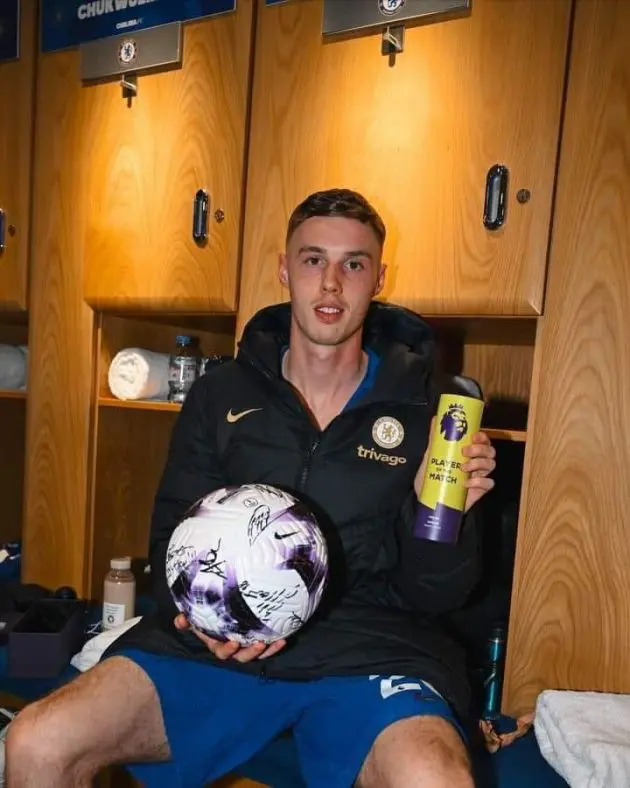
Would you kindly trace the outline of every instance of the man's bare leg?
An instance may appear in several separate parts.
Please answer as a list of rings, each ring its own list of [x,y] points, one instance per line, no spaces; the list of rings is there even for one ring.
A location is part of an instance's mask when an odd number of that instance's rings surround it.
[[[361,770],[357,784],[358,788],[473,788],[470,763],[466,748],[455,728],[443,718],[428,716],[419,716],[401,720],[389,726],[377,738]]]
[[[75,680],[44,699],[25,708],[9,726],[6,743],[6,775],[8,788],[89,788],[95,774],[102,768],[111,764],[138,761],[164,761],[170,758],[159,700],[153,684],[142,669],[124,657],[112,657],[83,674]]]

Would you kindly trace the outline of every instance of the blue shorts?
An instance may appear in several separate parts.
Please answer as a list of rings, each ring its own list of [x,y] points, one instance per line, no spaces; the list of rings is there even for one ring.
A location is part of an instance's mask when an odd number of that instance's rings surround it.
[[[235,770],[287,729],[291,729],[297,746],[302,773],[308,788],[351,788],[375,739],[388,725],[404,718],[420,715],[435,715],[450,721],[465,739],[464,734],[449,705],[432,687],[418,679],[399,676],[332,677],[303,682],[271,680],[217,666],[129,649],[115,654],[129,658],[145,671],[155,686],[160,700],[172,761],[129,765],[129,770],[148,788],[199,788]]]

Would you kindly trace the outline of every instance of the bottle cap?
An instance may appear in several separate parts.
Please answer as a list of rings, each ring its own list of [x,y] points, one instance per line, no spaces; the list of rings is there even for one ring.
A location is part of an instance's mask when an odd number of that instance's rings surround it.
[[[179,344],[183,345],[187,345],[191,343],[191,337],[187,335],[178,335],[176,338],[176,343]]]
[[[110,561],[110,565],[111,569],[118,570],[129,570],[131,567],[131,557],[118,557],[120,558],[115,558]]]

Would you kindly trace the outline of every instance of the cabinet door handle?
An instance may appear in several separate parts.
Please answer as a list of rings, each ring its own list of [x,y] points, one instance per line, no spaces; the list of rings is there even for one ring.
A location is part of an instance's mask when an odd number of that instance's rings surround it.
[[[202,243],[207,240],[208,235],[208,215],[210,199],[207,191],[203,189],[199,189],[196,193],[194,200],[192,236],[196,243]]]
[[[6,215],[4,210],[0,208],[0,253],[1,255],[5,248],[6,219]]]
[[[491,231],[495,231],[502,227],[505,222],[507,207],[507,198],[509,178],[509,173],[508,168],[503,165],[495,164],[488,171],[486,182],[483,221],[485,228]]]

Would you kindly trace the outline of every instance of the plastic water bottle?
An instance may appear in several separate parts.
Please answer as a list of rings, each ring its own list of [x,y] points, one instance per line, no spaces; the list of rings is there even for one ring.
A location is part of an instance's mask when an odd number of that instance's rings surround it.
[[[216,366],[223,364],[234,359],[233,356],[213,354],[211,356],[202,358],[200,362],[199,372],[199,376],[201,376]]]
[[[198,375],[199,365],[199,359],[192,345],[192,336],[181,335],[176,337],[176,352],[169,357],[169,401],[182,404]]]
[[[135,612],[135,602],[136,584],[135,577],[131,570],[131,557],[114,558],[110,562],[110,568],[104,579],[102,629],[113,629],[123,624],[125,620],[133,617]]]

